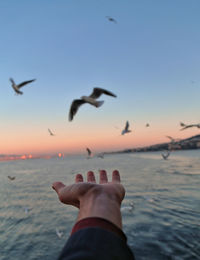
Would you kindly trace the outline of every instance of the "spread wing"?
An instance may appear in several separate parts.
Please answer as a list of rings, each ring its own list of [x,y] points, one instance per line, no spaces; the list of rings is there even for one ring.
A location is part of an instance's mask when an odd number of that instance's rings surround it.
[[[175,140],[170,136],[165,136],[168,138],[172,141]]]
[[[109,91],[101,88],[94,88],[92,93],[89,97],[96,99],[99,97],[103,94],[105,94],[110,96],[117,97],[116,95]]]
[[[83,100],[79,99],[75,100],[74,100],[71,105],[69,115],[69,121],[72,121],[74,116],[77,112],[79,108],[82,104],[87,103]]]
[[[126,122],[125,131],[128,131],[129,126],[129,122],[128,121]]]
[[[37,79],[35,79],[31,80],[25,81],[17,85],[18,88],[20,88],[36,80]]]
[[[48,130],[49,134],[53,136],[54,135],[50,129],[48,127]]]
[[[190,128],[195,126],[197,126],[193,124],[191,125],[187,125],[184,127],[180,129],[180,131],[184,130],[188,128]]]

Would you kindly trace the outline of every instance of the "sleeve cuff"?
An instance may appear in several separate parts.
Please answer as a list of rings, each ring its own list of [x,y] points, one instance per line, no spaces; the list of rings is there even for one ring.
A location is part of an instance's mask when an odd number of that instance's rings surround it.
[[[93,227],[98,227],[104,229],[113,233],[114,233],[119,236],[126,242],[127,240],[126,236],[123,231],[114,224],[111,222],[103,218],[95,217],[88,217],[90,218],[85,218],[77,222],[73,227],[71,233],[71,235],[77,231],[84,228]]]

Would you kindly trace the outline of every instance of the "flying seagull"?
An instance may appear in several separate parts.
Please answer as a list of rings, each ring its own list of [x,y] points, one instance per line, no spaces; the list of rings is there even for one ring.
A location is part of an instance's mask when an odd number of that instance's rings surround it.
[[[122,130],[121,135],[123,135],[127,133],[131,132],[131,130],[129,130],[129,122],[127,121],[124,129]]]
[[[188,128],[195,127],[200,128],[200,124],[193,124],[189,125],[185,125],[182,129],[181,127],[180,131],[184,130]]]
[[[166,154],[161,153],[163,154],[161,154],[164,160],[167,160],[170,154],[169,150],[168,152],[167,150]]]
[[[53,134],[51,130],[48,128],[48,131],[51,136],[55,136],[55,134]]]
[[[106,16],[106,17],[109,21],[117,24],[117,21],[113,18],[109,16]]]
[[[150,126],[148,122],[146,125],[146,127],[149,127]]]
[[[14,181],[16,177],[6,176],[12,181],[13,179]]]
[[[88,155],[87,159],[91,158],[92,157],[92,153],[90,149],[88,148],[86,148]]]
[[[57,229],[56,227],[56,232],[57,236],[61,239],[63,235],[63,232],[59,231],[58,227]]]
[[[72,121],[80,106],[86,103],[88,103],[96,107],[97,108],[103,105],[104,101],[97,101],[96,99],[100,97],[103,93],[104,94],[114,97],[118,97],[116,95],[109,91],[101,88],[94,88],[92,94],[89,96],[82,96],[81,99],[77,99],[73,100],[73,101],[70,108],[69,117],[69,121]]]
[[[23,92],[19,90],[20,88],[36,80],[37,79],[33,79],[31,80],[25,81],[19,84],[16,84],[12,78],[10,78],[11,84],[12,82],[12,87],[14,90],[16,94],[21,94],[22,96]]]

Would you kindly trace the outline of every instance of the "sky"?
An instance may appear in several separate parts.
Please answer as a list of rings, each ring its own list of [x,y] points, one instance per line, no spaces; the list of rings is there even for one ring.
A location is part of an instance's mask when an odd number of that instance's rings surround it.
[[[0,154],[16,154],[31,153],[35,154],[60,152],[67,153],[85,153],[86,146],[97,152],[139,147],[168,141],[166,134],[176,138],[186,138],[200,133],[197,128],[180,131],[180,120],[186,124],[200,123],[200,19],[199,13],[200,7],[200,0],[123,0],[33,0],[8,0],[0,2],[0,85],[1,89],[0,100]],[[106,88],[116,94],[117,98],[103,95],[98,99],[106,102],[98,109],[87,104],[81,107],[71,123],[68,119],[69,109],[73,100],[85,95],[90,95],[94,87]],[[18,83],[25,80],[36,79],[33,83],[22,88],[24,94],[16,96],[9,81],[10,76]],[[121,136],[121,132],[127,120],[129,120],[131,133]],[[105,16],[110,16],[117,20],[116,24],[108,21]],[[56,136],[49,136],[48,127],[54,132]],[[146,128],[146,123],[150,123],[150,127]]]

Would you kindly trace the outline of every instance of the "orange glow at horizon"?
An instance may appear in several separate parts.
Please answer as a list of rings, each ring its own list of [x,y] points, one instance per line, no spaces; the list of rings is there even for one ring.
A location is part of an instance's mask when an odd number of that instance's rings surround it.
[[[68,125],[67,131],[60,128],[57,129],[57,135],[52,138],[45,132],[38,131],[40,130],[35,131],[25,128],[24,131],[10,132],[4,132],[0,138],[1,146],[0,154],[17,154],[21,156],[21,159],[30,159],[39,154],[58,154],[59,158],[67,154],[77,154],[85,153],[85,148],[89,147],[93,152],[98,151],[102,152],[107,151],[123,150],[124,149],[141,147],[160,143],[169,142],[169,139],[165,137],[168,135],[174,138],[186,138],[198,134],[199,130],[193,129],[184,131],[180,131],[179,126],[175,125],[173,128],[168,126],[169,122],[166,122],[161,125],[157,123],[157,124],[150,123],[150,127],[147,128],[140,124],[140,125],[129,124],[132,132],[123,136],[121,134],[121,129],[117,130],[112,126],[109,125],[105,127],[97,122],[93,127],[83,125],[82,128],[76,126],[79,124],[75,122],[75,124]]]

